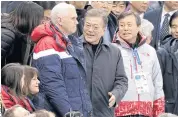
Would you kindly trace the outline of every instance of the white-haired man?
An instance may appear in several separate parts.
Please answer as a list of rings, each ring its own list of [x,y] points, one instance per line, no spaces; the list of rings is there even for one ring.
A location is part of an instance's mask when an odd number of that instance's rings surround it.
[[[142,19],[141,22],[140,32],[146,37],[146,43],[149,44],[151,43],[152,37],[152,32],[154,29],[154,28],[153,24],[149,21],[145,19]]]
[[[84,66],[84,60],[82,50],[80,43],[78,39],[69,39],[67,35],[70,35],[76,31],[76,25],[78,24],[76,11],[74,6],[70,4],[63,3],[59,3],[52,9],[51,14],[51,22],[46,23],[37,27],[34,30],[31,36],[33,41],[37,43],[34,49],[33,60],[33,66],[39,70],[40,86],[40,91],[38,95],[32,99],[37,109],[42,108],[51,111],[55,113],[57,117],[63,117],[67,113],[72,110],[73,111],[80,111],[84,117],[90,117],[92,109],[90,99],[88,95],[85,83],[86,79],[85,71]]]

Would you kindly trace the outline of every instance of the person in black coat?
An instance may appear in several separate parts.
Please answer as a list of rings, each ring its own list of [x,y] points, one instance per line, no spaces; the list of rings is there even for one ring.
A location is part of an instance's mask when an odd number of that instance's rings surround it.
[[[1,13],[8,13],[8,14],[16,9],[23,1],[1,1]]]
[[[1,14],[1,67],[8,63],[17,62],[24,64],[24,57],[26,53],[26,51],[25,51],[28,44],[29,42],[30,44],[30,40],[28,40],[28,36],[30,35],[32,31],[36,26],[40,24],[41,20],[43,17],[43,8],[36,4],[37,3],[29,2],[22,2],[14,11],[9,14]]]
[[[128,1],[113,1],[113,4],[111,13],[117,18],[119,17],[121,13],[125,11],[129,3]],[[116,18],[116,20],[117,20],[117,19]]]
[[[165,95],[166,104],[165,105],[165,111],[169,113],[177,114],[178,116],[178,11],[172,15],[170,19],[170,23],[171,31],[172,35],[169,35],[165,37],[161,47],[157,52],[161,68],[163,77],[163,87]]]
[[[167,13],[168,15],[169,13],[169,17],[168,20],[172,14],[178,9],[178,2],[176,1],[165,1],[162,7],[158,8],[154,10],[151,10],[145,13],[143,18],[149,20],[154,26],[154,30],[152,32],[153,40],[152,40],[150,45],[156,49],[157,50],[160,45],[161,42],[164,37],[162,33],[161,34],[161,30],[164,24],[165,26],[165,23],[163,23]]]
[[[83,22],[85,14],[87,10],[88,9],[83,8],[86,6],[87,2],[88,1],[68,1],[68,3],[74,5],[76,9],[77,15],[77,21],[81,23],[79,23],[77,24],[77,28],[76,32],[69,36],[69,38],[72,38],[72,36],[79,37],[83,34]]]

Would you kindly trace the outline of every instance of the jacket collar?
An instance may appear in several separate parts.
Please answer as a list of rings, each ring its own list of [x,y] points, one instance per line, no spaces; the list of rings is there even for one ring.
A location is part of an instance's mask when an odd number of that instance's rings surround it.
[[[131,47],[126,41],[121,38],[120,37],[118,33],[115,35],[115,40],[113,42],[115,43],[119,43],[122,47],[130,49]],[[137,36],[138,39],[138,36],[142,38],[141,39],[138,43],[138,46],[136,47],[139,47],[143,45],[145,42],[146,44],[146,37],[144,36],[139,32]]]
[[[109,43],[108,41],[103,39],[103,38],[102,36],[99,43],[102,43],[100,44],[98,45],[102,45],[109,46],[110,41]],[[87,44],[88,43],[85,39],[83,34],[80,38],[83,44]],[[101,41],[102,39],[102,42]]]

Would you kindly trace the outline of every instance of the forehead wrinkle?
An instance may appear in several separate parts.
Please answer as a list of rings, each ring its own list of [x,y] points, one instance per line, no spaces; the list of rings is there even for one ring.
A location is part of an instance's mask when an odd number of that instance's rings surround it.
[[[99,25],[93,22],[87,22],[86,20],[86,23],[94,25]]]

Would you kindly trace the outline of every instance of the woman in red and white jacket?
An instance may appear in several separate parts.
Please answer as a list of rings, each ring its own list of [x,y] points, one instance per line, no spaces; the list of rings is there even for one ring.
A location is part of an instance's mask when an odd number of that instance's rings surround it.
[[[39,82],[38,78],[37,80],[38,72],[35,68],[28,66],[23,66],[19,64],[15,63],[11,63],[9,64],[8,64],[2,68],[1,73],[2,83],[1,88],[2,100],[4,108],[7,109],[15,105],[20,105],[24,108],[30,112],[33,112],[35,109],[31,101],[30,100],[27,96],[32,94],[33,95],[38,93],[39,91],[39,86],[38,88]]]

